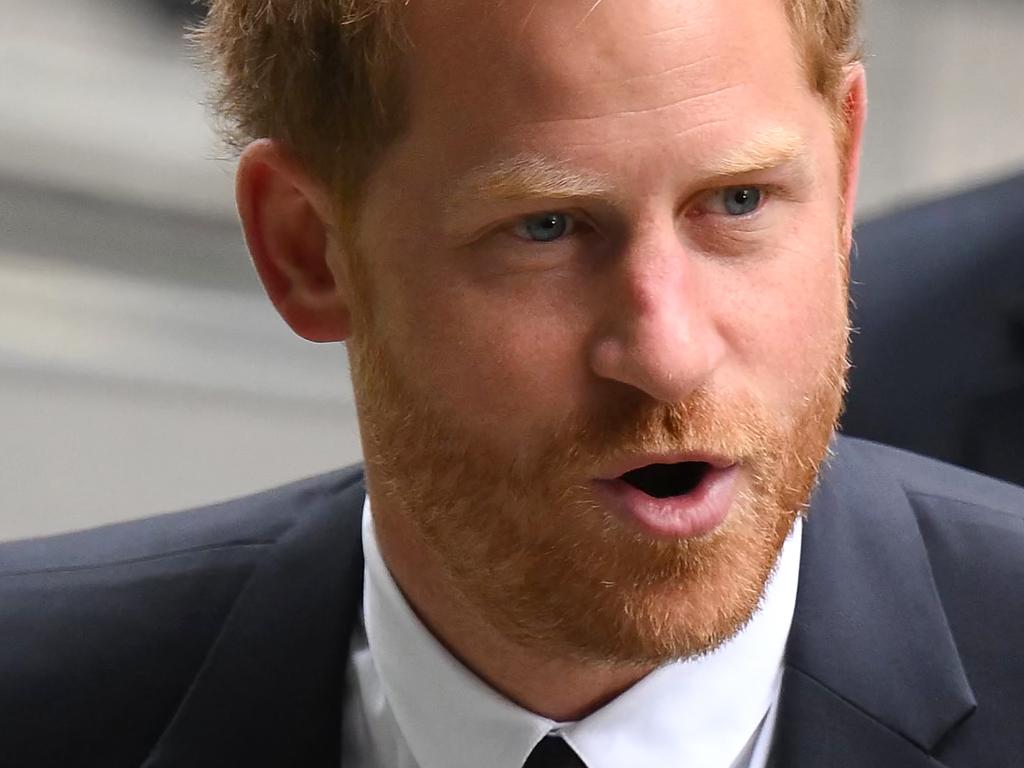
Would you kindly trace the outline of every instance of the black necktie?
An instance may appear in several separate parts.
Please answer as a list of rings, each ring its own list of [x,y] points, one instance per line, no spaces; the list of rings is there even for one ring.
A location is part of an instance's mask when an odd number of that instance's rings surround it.
[[[584,763],[565,741],[561,736],[553,735],[548,735],[541,740],[533,750],[527,759],[523,768],[587,768]]]

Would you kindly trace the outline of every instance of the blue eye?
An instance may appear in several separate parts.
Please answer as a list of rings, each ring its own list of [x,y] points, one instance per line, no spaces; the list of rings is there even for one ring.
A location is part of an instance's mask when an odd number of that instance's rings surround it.
[[[763,197],[762,191],[756,187],[735,187],[723,190],[723,202],[726,212],[732,216],[740,216],[749,214],[757,211],[761,204]]]
[[[575,221],[570,215],[561,213],[546,213],[526,218],[516,225],[515,230],[516,235],[527,240],[545,243],[557,240],[572,232],[575,226]]]

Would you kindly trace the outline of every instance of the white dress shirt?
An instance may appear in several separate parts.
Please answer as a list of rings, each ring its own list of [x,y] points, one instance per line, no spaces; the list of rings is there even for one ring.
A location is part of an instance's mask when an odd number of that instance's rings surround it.
[[[361,530],[366,561],[362,621],[352,637],[344,706],[343,739],[345,768],[520,768],[535,745],[549,732],[559,732],[590,768],[765,768],[783,670],[783,655],[795,608],[802,528],[799,521],[784,546],[757,613],[737,636],[707,656],[663,665],[603,707],[578,722],[558,723],[523,709],[484,683],[445,649],[417,618],[389,573],[377,546],[368,499]]]

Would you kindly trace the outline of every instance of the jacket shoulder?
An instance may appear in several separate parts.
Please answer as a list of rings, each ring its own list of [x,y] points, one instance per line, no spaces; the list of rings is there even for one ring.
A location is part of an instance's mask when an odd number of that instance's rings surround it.
[[[1024,755],[1024,734],[1018,726],[1024,716],[1024,653],[1024,597],[1020,588],[1024,581],[1024,489],[927,458],[858,441],[850,441],[850,449],[898,479],[917,522],[927,554],[932,578],[966,675],[977,702],[977,710],[958,727],[956,738],[945,741],[940,757],[950,765],[1006,765],[1007,754]]]
[[[985,527],[1015,537],[1024,538],[1024,488],[1010,483],[903,450],[856,438],[843,437],[838,440],[838,451],[844,460],[857,462],[874,473],[891,477],[902,487],[919,518],[945,518],[946,523],[954,526],[966,524]]]
[[[1006,617],[1016,614],[1015,642],[1024,642],[1024,599],[1020,598],[1019,585],[1024,583],[1024,488],[932,459],[862,441],[849,441],[863,454],[899,482],[915,517],[927,550],[934,580],[953,619],[957,610],[968,605]]]
[[[362,479],[361,467],[353,466],[250,495],[192,509],[62,534],[0,543],[0,579],[19,574],[81,570],[140,560],[172,557],[180,553],[205,549],[212,550],[272,542],[296,522],[317,498],[334,495]]]
[[[12,739],[5,738],[5,752],[16,754],[24,765],[139,765],[182,699],[252,571],[305,516],[330,504],[346,489],[362,481],[361,469],[353,467],[211,506],[72,533],[0,544],[0,624],[4,629],[0,652],[0,721]]]

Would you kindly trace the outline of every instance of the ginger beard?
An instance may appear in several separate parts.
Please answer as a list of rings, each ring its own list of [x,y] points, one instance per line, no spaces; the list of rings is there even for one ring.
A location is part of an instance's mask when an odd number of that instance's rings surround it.
[[[607,665],[647,666],[709,652],[736,634],[755,612],[783,543],[807,503],[841,409],[847,370],[847,329],[844,315],[813,385],[786,414],[775,414],[754,395],[725,399],[701,388],[685,402],[667,406],[633,390],[618,389],[615,401],[552,426],[547,444],[529,454],[501,455],[474,428],[470,414],[443,407],[398,360],[375,329],[365,304],[354,312],[356,330],[348,345],[368,473],[374,493],[375,509],[402,516],[444,571],[454,598],[506,640],[542,650],[547,657]],[[743,467],[743,483],[724,524],[701,538],[659,541],[634,530],[595,501],[588,483],[609,460],[642,453],[677,453],[692,451],[734,457]]]

